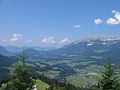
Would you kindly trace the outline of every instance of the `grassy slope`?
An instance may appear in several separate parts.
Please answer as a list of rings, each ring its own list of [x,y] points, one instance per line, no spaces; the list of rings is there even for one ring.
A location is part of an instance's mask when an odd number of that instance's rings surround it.
[[[49,85],[45,83],[40,80],[36,80],[36,85],[38,90],[46,90],[44,89],[49,88]]]
[[[45,89],[50,87],[49,86],[47,83],[43,82],[42,81],[37,79],[36,82],[37,90],[47,90]],[[1,87],[0,90],[6,90],[4,88],[6,87]]]

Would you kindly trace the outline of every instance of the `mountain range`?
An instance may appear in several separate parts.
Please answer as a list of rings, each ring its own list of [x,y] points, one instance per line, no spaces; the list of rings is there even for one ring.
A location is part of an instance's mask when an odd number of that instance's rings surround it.
[[[94,37],[89,37],[81,39],[71,43],[71,44],[66,45],[61,48],[57,49],[50,50],[46,51],[40,51],[32,49],[29,49],[25,50],[25,52],[31,55],[30,58],[30,60],[44,61],[59,60],[63,59],[64,58],[71,57],[75,58],[73,57],[79,57],[84,58],[89,57],[87,58],[94,56],[98,57],[102,57],[106,58],[109,57],[119,62],[120,44],[120,37],[106,36],[92,36]]]
[[[80,39],[76,41],[62,47],[63,48],[49,50],[47,51],[43,50],[42,48],[38,49],[38,47],[26,47],[25,52],[25,53],[30,54],[30,60],[45,61],[53,60],[57,60],[68,57],[89,57],[93,56],[110,57],[114,59],[119,59],[118,55],[120,52],[120,37],[114,36],[109,36],[103,35],[105,36],[92,36]],[[5,55],[3,56],[8,56],[17,55],[10,52],[12,51],[12,50],[16,52],[17,53],[21,52],[22,50],[22,48],[13,46],[4,47],[0,46],[0,54]]]

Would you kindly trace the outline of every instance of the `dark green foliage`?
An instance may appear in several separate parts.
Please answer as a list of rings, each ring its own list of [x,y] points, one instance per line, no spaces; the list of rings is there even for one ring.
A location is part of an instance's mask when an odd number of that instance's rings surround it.
[[[100,81],[99,81],[101,89],[104,90],[115,90],[115,71],[113,63],[112,65],[110,58],[108,61],[104,66],[104,71],[102,73]]]
[[[120,90],[120,67],[119,65],[118,72],[118,73],[116,77],[116,90]]]
[[[9,80],[8,84],[7,82],[6,90],[31,90],[33,88],[34,82],[31,76],[32,66],[28,65],[25,61],[25,59],[29,56],[27,56],[23,54],[24,55],[20,55],[20,61],[13,66],[13,72],[12,70],[13,74],[11,75],[10,75]]]

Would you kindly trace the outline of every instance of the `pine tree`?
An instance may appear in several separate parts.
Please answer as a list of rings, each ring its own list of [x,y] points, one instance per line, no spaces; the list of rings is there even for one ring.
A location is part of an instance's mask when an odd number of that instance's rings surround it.
[[[120,90],[120,65],[118,68],[118,73],[116,79],[116,90]]]
[[[108,61],[104,66],[104,71],[102,73],[100,81],[99,81],[101,89],[104,90],[115,90],[115,71],[114,66],[109,58]]]
[[[23,54],[18,56],[21,57],[19,59],[21,60],[13,66],[13,73],[14,74],[10,75],[9,79],[10,77],[8,84],[7,82],[6,90],[31,90],[33,88],[34,82],[34,81],[30,75],[32,70],[32,66],[27,64],[25,60],[28,58],[28,55],[25,55],[23,51]]]

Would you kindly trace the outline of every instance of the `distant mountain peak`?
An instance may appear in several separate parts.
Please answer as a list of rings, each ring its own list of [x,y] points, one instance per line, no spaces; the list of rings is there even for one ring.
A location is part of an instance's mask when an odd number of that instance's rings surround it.
[[[90,36],[83,38],[82,38],[74,42],[74,44],[77,44],[81,42],[89,42],[98,40],[103,41],[109,41],[120,40],[120,36],[116,36],[106,35],[92,35],[94,36]]]
[[[116,36],[106,35],[92,35],[94,36],[89,36],[84,38],[80,38],[80,39],[73,42],[67,45],[63,46],[63,48],[67,47],[70,46],[68,47],[75,45],[79,46],[81,44],[83,46],[91,46],[95,44],[107,45],[108,46],[114,44],[118,42],[120,42],[120,36]]]

